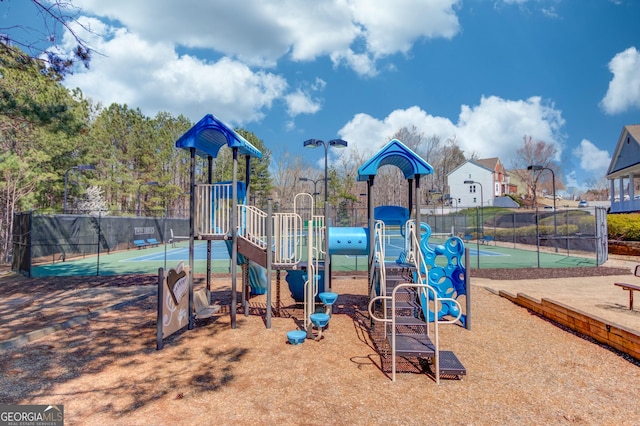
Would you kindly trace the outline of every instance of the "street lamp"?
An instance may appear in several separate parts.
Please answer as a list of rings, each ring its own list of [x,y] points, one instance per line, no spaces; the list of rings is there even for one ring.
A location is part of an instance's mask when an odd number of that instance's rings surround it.
[[[470,180],[466,180],[465,179],[464,184],[476,184],[480,185],[481,193],[481,203],[482,209],[483,207],[483,188],[481,183],[476,181]],[[478,234],[477,239],[477,261],[478,269],[480,269],[480,265],[479,254],[480,253],[479,244],[480,237]],[[482,210],[482,215],[481,224],[482,222],[481,233],[483,237],[484,235],[483,228],[483,208]],[[477,215],[477,230],[480,226],[480,221],[478,221],[478,213]],[[479,232],[481,231],[476,231]]]
[[[156,181],[150,181],[139,185],[138,188],[137,208],[137,216],[141,216],[141,201],[140,203],[141,195],[141,187],[145,185],[154,186],[156,186],[160,184]]]
[[[539,171],[546,170],[550,171],[552,175],[553,204],[554,224],[554,238],[555,252],[558,252],[557,241],[557,221],[556,200],[555,177],[554,171],[550,168],[539,165],[528,165],[527,170],[535,171]],[[534,192],[534,198],[536,195]]]
[[[458,202],[457,198],[453,197],[452,198],[450,194],[449,195],[446,199],[450,201],[454,201],[455,203],[455,212],[457,213],[458,208],[457,203]]]
[[[437,216],[436,212],[437,204],[436,199],[432,199],[434,207],[433,209],[434,221],[434,233],[438,232],[437,231]],[[429,198],[430,199],[435,195],[442,195],[442,192],[438,190],[432,189],[428,191],[430,195]],[[442,201],[442,228],[444,228],[444,202]],[[441,232],[445,232],[442,229]],[[442,200],[442,196],[441,199]]]
[[[81,171],[90,170],[95,170],[95,166],[91,165],[83,164],[84,165],[79,165],[71,167],[66,170],[64,174],[64,189],[63,210],[63,214],[66,214],[67,208],[67,193],[68,173],[72,170],[77,170]]]
[[[302,177],[298,180],[305,182],[312,182],[314,185],[314,191],[313,195],[314,205],[314,212],[312,212],[312,215],[315,214],[315,209],[317,209],[317,204],[316,197],[319,193],[317,190],[317,183],[319,183],[323,179],[319,179],[315,180],[303,177]]]
[[[311,139],[304,141],[303,146],[309,148],[315,148],[321,145],[324,147],[325,168],[324,172],[325,190],[324,198],[325,206],[325,216],[324,220],[325,230],[325,248],[324,279],[324,287],[327,292],[331,290],[330,285],[330,257],[328,252],[329,236],[329,228],[328,224],[329,218],[328,189],[328,150],[330,146],[338,148],[344,148],[348,145],[347,141],[340,139],[334,139],[327,142],[316,139]]]

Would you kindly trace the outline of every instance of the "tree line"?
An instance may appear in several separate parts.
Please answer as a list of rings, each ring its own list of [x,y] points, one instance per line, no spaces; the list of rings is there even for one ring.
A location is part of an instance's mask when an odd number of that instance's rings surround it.
[[[40,61],[25,54],[18,48],[3,44],[0,54],[0,166],[0,259],[5,260],[10,252],[13,212],[32,211],[55,214],[63,213],[135,215],[139,212],[144,215],[183,217],[188,216],[190,172],[189,152],[175,148],[175,141],[195,124],[185,116],[161,112],[152,117],[145,116],[139,109],[123,104],[100,105],[86,98],[79,89],[69,90],[60,83],[61,78]],[[317,209],[324,208],[324,171],[278,146],[274,162],[271,152],[258,136],[246,129],[234,129],[263,153],[263,158],[251,162],[251,203],[265,209],[268,199],[273,200],[276,209],[291,210],[295,195],[301,192],[316,193]],[[477,159],[477,153],[465,154],[454,137],[443,140],[436,136],[426,136],[415,127],[404,128],[381,139],[379,149],[390,139],[398,139],[433,166],[434,173],[423,178],[421,185],[425,192],[423,204],[429,196],[436,202],[447,203],[447,174],[469,159]],[[353,208],[365,206],[366,183],[356,182],[358,168],[369,158],[352,146],[333,162],[328,171],[328,200],[338,213],[338,219],[348,217]],[[384,167],[375,179],[375,205],[408,205],[405,180],[396,167]],[[222,149],[214,160],[211,174],[214,182],[232,180],[231,149]],[[525,138],[524,148],[538,147],[527,153],[552,158],[553,152],[544,151],[545,143]],[[206,160],[197,158],[196,182],[207,182],[209,172]],[[244,162],[239,162],[238,177],[245,177]],[[545,159],[545,165],[552,167],[553,163]],[[526,161],[539,161],[529,157]]]

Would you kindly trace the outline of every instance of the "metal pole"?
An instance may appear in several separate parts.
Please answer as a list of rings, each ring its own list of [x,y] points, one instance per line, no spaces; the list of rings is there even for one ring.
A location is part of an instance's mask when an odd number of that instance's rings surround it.
[[[74,168],[72,167],[65,171],[64,178],[64,190],[63,209],[63,214],[66,214],[67,208],[67,192],[68,176],[68,172]]]
[[[328,191],[328,150],[329,144],[326,142],[322,142],[325,150],[325,189],[324,199],[325,201],[325,217],[324,221],[325,229],[325,250],[324,273],[324,292],[330,292],[331,290],[330,269],[331,257],[329,253],[329,216]]]
[[[268,205],[266,229],[267,244],[266,257],[267,292],[266,311],[266,326],[269,330],[271,328],[272,306],[272,288],[271,284],[272,264],[272,258],[273,252],[271,248],[272,247],[273,233],[273,221],[272,200],[268,198]]]
[[[481,222],[481,227],[482,235],[484,238],[484,210],[483,191],[483,187],[481,183],[477,182],[480,186],[481,192],[481,217],[482,221]]]
[[[555,174],[553,170],[549,168],[547,168],[552,174],[553,199],[554,215],[554,242],[555,250],[556,254],[558,252],[557,235],[557,216],[556,199]]]
[[[466,317],[465,323],[465,327],[467,330],[471,330],[471,283],[469,271],[465,270],[465,291],[466,309],[465,313]],[[469,248],[465,248],[465,265],[469,265],[470,252]]]
[[[97,250],[97,263],[96,276],[99,276],[100,266],[100,246],[101,226],[101,211],[99,211],[98,214],[98,229]]]
[[[194,286],[193,281],[193,276],[195,272],[194,255],[195,220],[194,222],[195,210],[195,182],[196,152],[195,148],[190,148],[190,207],[189,226],[190,230],[189,249],[189,265],[190,269],[189,274],[189,297],[188,310],[189,320],[188,329],[190,330],[194,328],[195,320],[193,310],[193,290]]]
[[[211,288],[211,284],[212,250],[212,240],[207,240],[207,251],[206,274],[206,287],[207,291],[206,293],[209,298],[210,295]],[[210,186],[213,182],[213,158],[210,154],[207,158],[207,165],[208,171],[207,182]],[[211,191],[211,189],[208,190]]]
[[[479,220],[479,215],[478,206],[476,209],[476,213],[477,227],[476,225],[477,233],[476,237],[477,249],[477,266],[479,270],[480,268],[480,252],[479,243],[480,239]]]
[[[537,267],[540,268],[540,243],[539,222],[539,216],[537,206],[536,207],[536,231],[537,251]]]
[[[238,148],[234,146],[233,151],[233,165],[232,196],[231,229],[232,244],[231,263],[231,276],[232,281],[230,315],[231,315],[231,326],[234,330],[237,326],[236,321],[237,299],[237,230],[236,231],[237,225],[236,221],[237,215],[237,170]]]

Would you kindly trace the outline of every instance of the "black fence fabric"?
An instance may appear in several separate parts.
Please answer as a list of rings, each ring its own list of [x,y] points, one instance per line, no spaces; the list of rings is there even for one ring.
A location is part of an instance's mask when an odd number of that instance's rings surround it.
[[[161,244],[170,239],[171,229],[175,235],[189,235],[189,220],[180,218],[127,217],[107,216],[73,215],[43,215],[35,214],[31,226],[31,255],[33,262],[50,261],[62,261],[76,257],[129,249],[136,247],[135,241],[147,241],[152,239]]]

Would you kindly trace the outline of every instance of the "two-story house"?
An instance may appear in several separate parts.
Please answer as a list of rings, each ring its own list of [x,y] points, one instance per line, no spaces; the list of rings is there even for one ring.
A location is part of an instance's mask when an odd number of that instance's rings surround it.
[[[517,187],[509,182],[509,178],[499,158],[495,157],[485,159],[469,160],[462,164],[447,175],[448,183],[450,190],[450,197],[456,200],[459,208],[466,208],[480,206],[490,206],[494,205],[494,199],[509,194],[515,194],[517,191]]]

